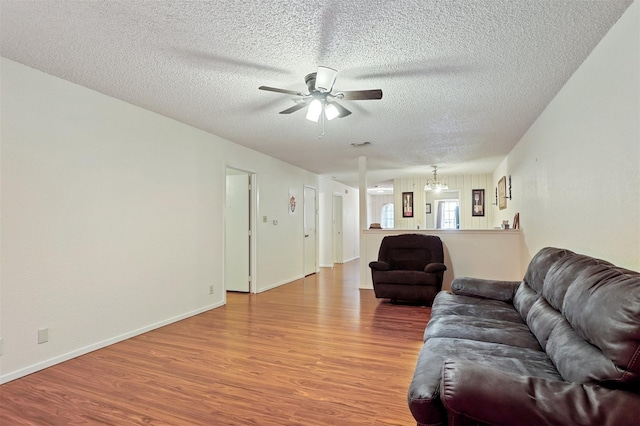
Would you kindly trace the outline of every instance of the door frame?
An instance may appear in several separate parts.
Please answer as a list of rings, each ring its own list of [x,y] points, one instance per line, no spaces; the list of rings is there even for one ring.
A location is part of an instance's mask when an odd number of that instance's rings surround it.
[[[336,264],[336,263],[340,264],[344,263],[344,194],[335,191],[332,195],[332,212],[331,210],[332,218],[332,266]],[[340,212],[342,215],[340,222],[342,226],[340,239],[337,238],[336,209],[336,199],[339,198],[341,206]],[[338,250],[337,247],[339,243],[341,246],[339,252],[341,258],[340,261],[337,261]]]
[[[256,259],[257,242],[257,225],[256,216],[258,209],[258,199],[257,177],[256,173],[230,164],[225,164],[224,194],[223,219],[223,226],[224,234],[222,239],[223,249],[223,260],[222,264],[223,268],[223,291],[225,303],[226,303],[226,295],[227,291],[225,278],[226,276],[226,264],[227,250],[226,243],[227,221],[227,208],[226,201],[227,197],[226,188],[226,183],[227,169],[231,169],[248,175],[249,179],[249,228],[250,232],[249,239],[249,272],[250,276],[249,289],[249,293],[257,293]]]
[[[316,187],[308,185],[304,185],[303,190],[303,276],[307,275],[306,266],[307,266],[307,254],[305,238],[308,203],[307,190],[313,190],[314,210],[313,214],[314,220],[315,239],[314,244],[314,270],[309,275],[319,273],[318,263],[319,240],[318,225],[319,220],[318,215],[318,190]]]

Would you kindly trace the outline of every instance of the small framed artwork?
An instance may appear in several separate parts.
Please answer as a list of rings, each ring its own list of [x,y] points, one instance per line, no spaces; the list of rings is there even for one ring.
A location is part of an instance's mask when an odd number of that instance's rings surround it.
[[[406,218],[409,217],[414,217],[413,208],[413,192],[403,192],[402,195],[402,206],[403,212],[402,216]]]
[[[498,185],[498,205],[500,210],[506,209],[507,207],[506,186],[506,177],[504,176],[499,180]]]
[[[473,205],[472,212],[472,216],[485,216],[485,189],[472,189],[472,201]]]
[[[431,203],[426,203],[425,210],[426,214],[431,214],[432,210],[431,212]]]

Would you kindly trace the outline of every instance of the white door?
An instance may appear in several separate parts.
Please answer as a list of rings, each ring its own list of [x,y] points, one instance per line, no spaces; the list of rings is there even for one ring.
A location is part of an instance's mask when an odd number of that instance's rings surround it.
[[[343,246],[343,197],[339,195],[334,194],[333,199],[333,263],[344,263]]]
[[[226,181],[226,204],[225,227],[225,285],[227,291],[249,292],[250,278],[250,177],[248,173],[229,168],[227,168]]]
[[[305,186],[304,191],[304,274],[305,276],[313,274],[317,272],[317,230],[316,232],[317,227],[316,223],[317,219],[316,196],[316,189],[314,188]]]

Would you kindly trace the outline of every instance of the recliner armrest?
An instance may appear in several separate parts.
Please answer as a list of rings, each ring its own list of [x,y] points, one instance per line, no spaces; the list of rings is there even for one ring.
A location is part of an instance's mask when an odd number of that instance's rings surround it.
[[[451,290],[453,294],[486,298],[507,302],[512,302],[517,289],[521,282],[519,281],[504,281],[490,280],[474,278],[461,277],[453,280],[451,286]]]
[[[640,395],[630,392],[605,388],[597,385],[587,385],[505,373],[490,367],[469,361],[455,360],[446,360],[443,365],[440,398],[448,412],[449,424],[475,424],[479,422],[494,425],[526,425],[540,424],[563,425],[573,424],[610,426],[637,424],[638,418],[637,408],[640,404]]]
[[[425,266],[424,271],[424,272],[431,273],[436,273],[446,271],[446,266],[442,263],[430,263]]]
[[[369,267],[372,269],[380,271],[386,271],[390,270],[390,264],[386,262],[382,261],[373,261],[369,263]]]

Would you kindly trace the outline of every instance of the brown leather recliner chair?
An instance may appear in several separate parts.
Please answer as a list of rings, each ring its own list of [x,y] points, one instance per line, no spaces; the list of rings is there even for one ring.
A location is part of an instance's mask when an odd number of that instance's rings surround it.
[[[374,291],[377,298],[387,298],[394,302],[401,300],[406,301],[421,301],[429,306],[442,287],[443,275],[445,270],[443,246],[439,237],[419,234],[402,234],[404,235],[388,236],[384,237],[379,250],[378,261],[370,262]]]

